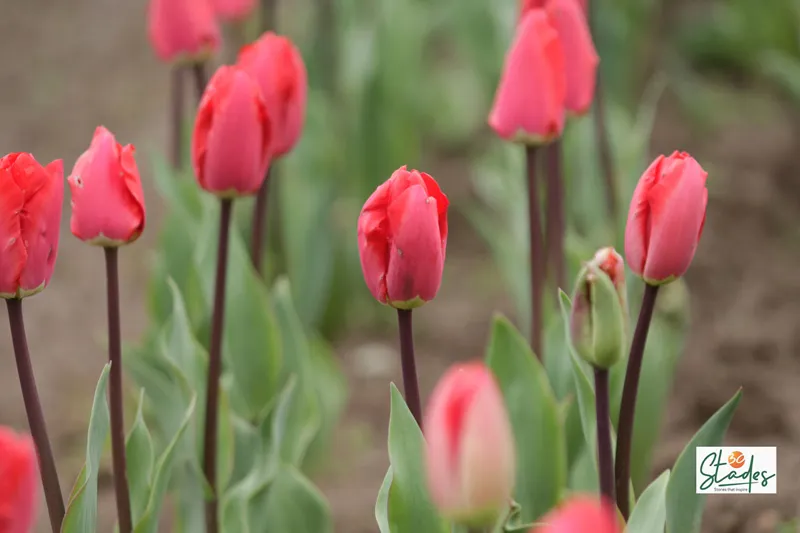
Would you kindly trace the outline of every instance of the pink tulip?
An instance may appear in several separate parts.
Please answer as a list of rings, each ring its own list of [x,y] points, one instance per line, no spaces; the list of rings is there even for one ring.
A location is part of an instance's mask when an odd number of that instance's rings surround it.
[[[586,113],[590,109],[594,95],[596,74],[599,60],[585,14],[580,5],[578,0],[549,0],[546,9],[553,25],[557,31],[563,48],[566,80],[566,89],[565,106],[567,110],[578,115]]]
[[[256,0],[212,0],[214,11],[217,16],[220,20],[231,21],[240,21],[245,19],[254,11],[256,4]]]
[[[643,174],[633,194],[625,232],[625,249],[627,262],[632,271],[651,285],[667,283],[682,276],[690,266],[702,233],[705,220],[708,193],[706,187],[707,174],[689,154],[677,151],[668,157],[659,156]]]
[[[573,497],[560,507],[552,511],[540,520],[540,525],[534,526],[529,533],[623,533],[617,519],[614,507],[606,502],[587,496],[579,495]]]
[[[545,8],[551,0],[520,0],[520,20],[530,9]],[[575,0],[578,4],[585,16],[588,16],[588,0]]]
[[[452,366],[440,380],[432,393],[425,418],[426,458],[428,482],[432,498],[443,516],[454,521],[475,526],[492,523],[500,512],[509,506],[515,479],[515,451],[513,435],[501,392],[492,374],[482,362]]]
[[[255,42],[242,48],[237,63],[247,73],[259,84],[265,102],[273,123],[273,152],[276,157],[284,155],[293,149],[300,136],[305,118],[307,91],[307,76],[303,60],[298,50],[288,38],[267,32]]]
[[[142,233],[145,223],[145,209],[143,192],[137,164],[134,158],[135,148],[131,145],[121,146],[110,131],[100,125],[95,132],[89,149],[79,157],[68,180],[72,197],[72,208],[71,229],[74,235],[85,242],[102,246],[118,246],[135,241]]]
[[[4,245],[0,252],[0,298],[20,298],[33,295],[43,290],[50,281],[53,273],[58,251],[64,187],[63,162],[57,159],[43,168],[29,153],[12,153],[0,159],[0,240]]]
[[[182,61],[201,61],[219,49],[221,38],[210,0],[150,0],[148,15],[148,32],[151,43],[160,59],[165,62]]]
[[[224,66],[219,68],[209,82],[199,105],[192,140],[192,157],[197,181],[202,188],[218,196],[228,198],[256,193],[262,184],[271,156],[271,142],[272,136],[271,121],[258,86],[247,73],[236,67]]]
[[[19,436],[9,429],[4,427],[0,427],[0,533],[30,533],[33,529],[36,513],[38,484],[38,472],[36,451],[32,440],[26,436]]]
[[[447,236],[447,215],[448,201],[436,182],[430,175],[413,170],[409,172],[404,165],[373,193],[365,203],[358,220],[358,243],[362,268],[366,283],[373,296],[380,302],[399,309],[413,309],[434,298],[440,286],[444,264]]]
[[[565,115],[566,82],[564,53],[556,30],[552,25],[545,11],[541,9],[532,9],[525,14],[516,31],[516,35],[505,61],[504,69],[489,118],[489,124],[502,139],[529,144],[545,144],[560,136],[563,130]]]

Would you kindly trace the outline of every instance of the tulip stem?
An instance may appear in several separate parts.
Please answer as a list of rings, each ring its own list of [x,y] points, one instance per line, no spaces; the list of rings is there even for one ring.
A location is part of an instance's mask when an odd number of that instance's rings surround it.
[[[611,429],[609,399],[609,373],[607,369],[595,368],[595,395],[599,474],[601,494],[611,502],[615,501],[614,468],[614,461],[611,442]]]
[[[111,362],[109,396],[111,431],[112,459],[119,527],[120,533],[130,533],[133,527],[131,514],[129,490],[126,469],[125,440],[123,409],[120,308],[118,265],[118,249],[114,247],[104,247],[105,255],[107,286],[108,344],[109,361]]]
[[[192,69],[194,76],[197,94],[198,103],[200,102],[203,96],[208,81],[207,79],[205,62],[197,62],[192,65]]]
[[[204,433],[203,464],[204,473],[212,493],[206,504],[206,533],[218,533],[218,500],[216,480],[217,438],[219,384],[222,368],[222,346],[227,268],[227,259],[229,243],[229,231],[232,212],[232,200],[224,197],[221,201],[221,208],[217,256],[214,301],[209,352],[209,360]]]
[[[171,123],[170,125],[172,137],[171,156],[173,167],[181,170],[183,161],[183,137],[184,93],[184,70],[182,66],[177,65],[172,67],[171,78]]]
[[[618,425],[618,433],[616,451],[616,482],[617,504],[626,521],[629,515],[629,492],[630,462],[633,430],[637,393],[646,342],[658,292],[659,286],[646,284],[638,319],[631,346],[626,372],[621,401]]]
[[[36,447],[40,470],[52,531],[56,533],[60,531],[65,512],[65,508],[54,458],[48,436],[43,412],[35,381],[34,373],[29,352],[24,324],[21,299],[8,299],[7,304],[10,328],[18,373],[25,407],[31,434]]]
[[[410,411],[421,430],[423,428],[421,402],[416,367],[413,339],[412,316],[412,310],[397,309],[401,355],[401,362],[403,378],[405,399]]]
[[[271,167],[267,172],[256,197],[253,212],[251,234],[251,253],[253,265],[257,273],[264,279],[265,274],[262,270],[263,250],[266,247],[264,242],[268,233],[266,228],[269,218],[268,214],[269,200],[269,195]]]
[[[567,291],[566,280],[566,271],[564,247],[565,226],[564,186],[561,162],[562,154],[562,145],[561,140],[557,138],[547,149],[547,207],[545,232],[546,260],[555,271],[555,280],[558,288]]]
[[[538,187],[537,174],[536,170],[538,147],[533,145],[527,145],[526,150],[529,213],[530,263],[531,317],[531,346],[536,356],[541,360],[543,359],[541,336],[543,320],[543,288],[545,276],[545,255],[544,251]]]
[[[596,76],[596,83],[594,100],[595,126],[595,134],[603,177],[605,184],[606,199],[608,212],[614,226],[618,223],[617,182],[613,166],[613,162],[610,143],[610,136],[607,125],[604,104],[604,96],[600,79],[599,69]]]

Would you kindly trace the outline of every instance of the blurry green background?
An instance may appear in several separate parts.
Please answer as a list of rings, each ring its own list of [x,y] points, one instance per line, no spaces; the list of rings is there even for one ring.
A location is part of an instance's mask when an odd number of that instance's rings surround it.
[[[498,308],[527,325],[524,277],[525,214],[521,150],[495,139],[485,122],[516,17],[517,0],[279,0],[278,29],[296,41],[306,60],[311,84],[305,133],[295,152],[276,166],[270,273],[289,275],[296,307],[306,329],[319,331],[333,343],[349,384],[349,404],[333,441],[334,460],[317,470],[316,479],[333,506],[337,532],[376,532],[372,505],[386,467],[385,436],[389,403],[388,380],[399,380],[393,312],[374,303],[362,281],[354,228],[360,207],[376,186],[404,163],[436,177],[452,203],[448,258],[440,296],[415,315],[423,396],[450,362],[482,356],[492,312]],[[790,0],[597,0],[592,6],[616,165],[623,185],[619,203],[626,209],[632,185],[655,154],[689,150],[709,172],[710,201],[704,237],[688,278],[692,319],[686,352],[679,365],[655,459],[657,470],[671,463],[694,430],[741,385],[745,395],[727,438],[733,444],[779,446],[779,496],[709,499],[705,522],[710,533],[773,532],[780,521],[795,515],[800,475],[800,362],[795,322],[800,306],[798,196],[796,152],[800,137],[800,3]],[[165,150],[169,72],[155,60],[145,36],[145,4],[74,0],[67,5],[17,2],[7,6],[0,36],[0,151],[30,151],[43,162],[62,157],[69,169],[99,122],[138,147],[148,203],[148,227],[142,241],[122,252],[124,333],[131,343],[146,331],[149,281],[163,213],[151,163]],[[66,210],[57,272],[47,293],[27,302],[31,347],[65,489],[80,466],[93,385],[103,363],[104,309],[101,254],[69,235]],[[570,208],[569,250],[581,258],[616,239],[595,222],[604,210],[590,117],[570,124],[565,136]],[[3,333],[0,361],[0,423],[26,427],[7,334]],[[102,520],[113,520],[113,494],[103,490]],[[245,229],[250,209],[237,205],[237,217]],[[235,52],[231,45],[214,60],[219,64]],[[234,28],[227,29],[230,44],[241,38]]]

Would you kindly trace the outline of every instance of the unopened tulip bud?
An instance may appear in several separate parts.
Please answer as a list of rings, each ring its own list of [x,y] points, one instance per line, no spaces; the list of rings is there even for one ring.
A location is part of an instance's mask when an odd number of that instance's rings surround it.
[[[608,369],[620,360],[624,355],[627,333],[627,327],[624,270],[622,259],[612,248],[604,248],[597,253],[592,261],[585,265],[579,274],[573,297],[569,327],[572,346],[582,358],[597,368]]]
[[[9,429],[0,426],[0,530],[4,533],[28,533],[32,531],[35,523],[36,509],[36,502],[38,491],[38,474],[36,450],[31,439],[26,436],[19,436]]]
[[[707,174],[698,163],[687,153],[675,152],[668,157],[659,156],[643,174],[633,194],[625,232],[625,253],[628,264],[632,271],[650,285],[659,285],[668,283],[682,276],[688,269],[695,254],[704,226],[708,196],[706,185]]]
[[[242,48],[239,53],[237,65],[250,75],[259,85],[272,122],[273,133],[272,152],[275,157],[283,156],[295,146],[301,134],[305,117],[307,94],[307,74],[303,60],[297,47],[287,38],[267,31],[257,41]]]
[[[208,84],[199,105],[192,140],[192,157],[197,181],[203,189],[222,198],[228,198],[256,194],[260,188],[271,159],[272,123],[258,85],[248,74],[238,67],[222,66],[214,74]]]
[[[425,419],[426,458],[428,481],[432,498],[442,515],[450,520],[473,527],[478,527],[493,524],[499,514],[509,506],[515,478],[515,450],[512,430],[501,392],[490,370],[482,362],[452,366],[441,379],[432,393]]]
[[[133,145],[121,146],[109,130],[101,126],[96,129],[89,149],[79,157],[68,180],[72,198],[71,232],[78,238],[90,244],[108,247],[115,247],[134,242],[142,233],[145,223],[145,204],[139,172],[134,158],[135,152]]]
[[[448,200],[432,177],[424,172],[409,171],[404,165],[373,193],[365,203],[358,220],[358,244],[363,274],[369,290],[378,301],[398,309],[414,309],[435,298],[440,286],[444,264],[448,229],[447,224]]]
[[[574,496],[561,506],[549,513],[541,519],[539,525],[533,527],[529,533],[623,533],[616,515],[615,508],[612,504],[604,500],[599,500],[589,496],[579,495]]]
[[[0,250],[0,297],[6,299],[27,297],[42,291],[50,281],[54,270],[58,251],[64,187],[63,162],[58,159],[43,167],[29,153],[12,153],[0,159],[0,212],[3,218],[0,227],[0,241],[4,244]]]
[[[221,39],[210,0],[150,0],[148,11],[148,32],[150,40],[159,58],[165,62],[196,61],[203,61],[219,48]]]
[[[564,56],[561,41],[546,12],[542,9],[532,9],[525,13],[516,30],[516,35],[507,55],[503,71],[489,118],[489,124],[500,138],[530,145],[546,144],[561,136],[565,119],[566,82]]]

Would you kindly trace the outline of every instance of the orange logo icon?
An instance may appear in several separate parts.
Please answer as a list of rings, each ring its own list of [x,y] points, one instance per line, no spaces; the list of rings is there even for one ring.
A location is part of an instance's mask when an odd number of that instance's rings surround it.
[[[731,467],[737,469],[742,467],[745,463],[745,458],[743,454],[739,451],[734,451],[728,456],[727,461]]]

